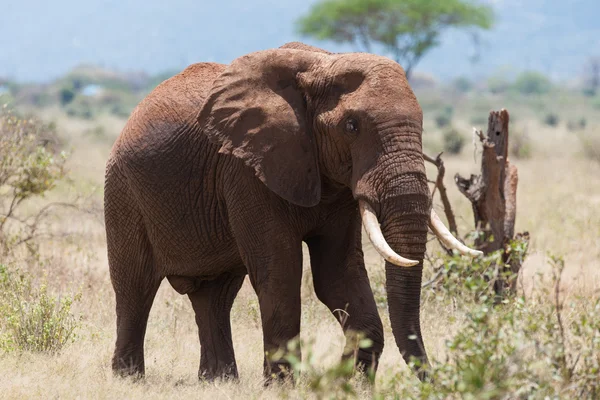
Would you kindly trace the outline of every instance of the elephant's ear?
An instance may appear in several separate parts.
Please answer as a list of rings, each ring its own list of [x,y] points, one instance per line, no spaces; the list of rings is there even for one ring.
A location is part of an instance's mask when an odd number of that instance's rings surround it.
[[[316,205],[320,201],[321,185],[315,145],[311,130],[308,128],[306,106],[302,91],[297,78],[314,64],[319,54],[289,49],[278,49],[253,53],[234,60],[216,80],[201,109],[198,119],[204,133],[214,142],[221,145],[220,153],[233,154],[255,170],[256,176],[272,191],[292,203],[307,207]]]

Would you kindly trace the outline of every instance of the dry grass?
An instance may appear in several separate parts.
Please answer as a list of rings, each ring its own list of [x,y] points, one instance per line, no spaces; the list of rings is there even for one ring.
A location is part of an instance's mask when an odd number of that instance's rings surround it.
[[[302,380],[294,387],[262,388],[262,340],[257,299],[247,281],[234,303],[232,322],[235,348],[241,379],[238,383],[198,383],[199,344],[192,310],[187,298],[179,295],[164,282],[157,296],[150,317],[146,340],[146,380],[139,382],[114,378],[109,367],[115,336],[114,298],[108,274],[103,228],[98,222],[68,223],[67,229],[77,229],[83,236],[83,242],[72,244],[58,242],[46,244],[41,252],[52,261],[44,267],[48,272],[51,289],[59,292],[81,288],[84,294],[74,310],[83,318],[78,339],[57,355],[18,353],[0,355],[0,398],[172,398],[195,397],[217,399],[252,398],[311,398],[309,388]],[[529,230],[532,237],[532,250],[523,269],[522,280],[525,293],[533,291],[532,277],[539,272],[548,273],[547,252],[564,255],[567,267],[562,289],[565,294],[591,294],[600,290],[600,181],[597,176],[597,165],[581,157],[577,139],[565,130],[548,128],[532,122],[528,129],[534,149],[531,159],[516,162],[520,177],[518,199],[517,231]],[[333,365],[342,353],[343,337],[335,319],[314,295],[310,278],[310,268],[305,268],[303,292],[302,339],[313,340],[321,369]],[[442,305],[426,298],[422,313],[423,331],[427,348],[432,359],[443,359],[445,343],[461,326],[466,315],[451,304]],[[105,159],[110,147],[108,143],[91,143],[77,134],[86,124],[59,120],[59,126],[66,126],[74,149],[71,165],[77,179],[101,186]],[[451,178],[457,171],[464,175],[477,170],[470,147],[459,157],[446,157],[448,190],[459,217],[459,229],[464,234],[472,224],[470,205],[451,184]],[[386,311],[384,307],[381,312],[384,323],[386,344],[377,380],[378,386],[406,367],[394,343]],[[366,243],[365,253],[372,284],[377,297],[383,293],[383,262]],[[370,389],[360,386],[360,397],[369,397]],[[39,274],[30,266],[30,274]],[[113,120],[106,125],[117,125]]]

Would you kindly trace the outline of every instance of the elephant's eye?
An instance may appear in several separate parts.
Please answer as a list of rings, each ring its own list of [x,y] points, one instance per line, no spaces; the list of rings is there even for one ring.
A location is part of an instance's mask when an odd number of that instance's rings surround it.
[[[349,133],[357,133],[358,131],[358,123],[355,119],[351,118],[348,118],[345,123],[345,130]]]

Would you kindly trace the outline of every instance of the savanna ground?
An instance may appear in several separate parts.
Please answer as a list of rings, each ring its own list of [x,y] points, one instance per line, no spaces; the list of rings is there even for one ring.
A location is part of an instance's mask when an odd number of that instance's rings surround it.
[[[345,341],[335,317],[315,298],[309,268],[304,268],[301,340],[304,344],[305,372],[294,386],[262,387],[262,339],[258,301],[247,279],[234,304],[232,314],[233,337],[240,376],[240,382],[199,383],[197,376],[200,349],[193,311],[187,298],[178,294],[164,280],[152,308],[145,342],[146,378],[138,382],[113,377],[110,366],[115,336],[114,296],[109,278],[102,213],[82,214],[71,210],[52,221],[52,232],[69,236],[40,242],[39,257],[33,258],[22,251],[4,258],[0,263],[25,274],[36,286],[45,282],[49,293],[64,298],[78,294],[69,311],[76,317],[75,335],[58,351],[43,352],[14,349],[0,352],[0,397],[5,398],[279,398],[344,397],[355,391],[358,397],[403,398],[499,398],[599,396],[597,382],[600,345],[600,194],[600,160],[586,154],[586,146],[600,146],[600,111],[582,96],[559,90],[543,95],[461,93],[448,89],[416,91],[425,113],[424,150],[433,155],[443,148],[443,134],[449,127],[435,121],[449,103],[454,107],[450,124],[467,140],[459,155],[445,154],[446,183],[462,235],[473,228],[471,205],[457,190],[451,178],[459,171],[463,176],[479,171],[470,135],[472,125],[485,129],[488,111],[505,107],[511,112],[511,134],[523,142],[510,159],[520,168],[516,232],[529,231],[532,237],[526,261],[519,277],[519,295],[496,307],[480,298],[485,289],[464,283],[469,271],[449,272],[440,286],[423,289],[421,315],[425,344],[435,370],[436,383],[422,386],[402,360],[391,332],[386,306],[384,263],[368,242],[364,241],[366,264],[385,328],[385,347],[374,388],[359,379],[347,377],[337,364]],[[73,184],[60,184],[43,199],[28,200],[26,211],[32,211],[49,201],[68,200],[82,192],[101,205],[104,165],[111,145],[126,120],[102,114],[91,120],[71,118],[55,106],[35,111],[42,120],[53,121],[72,152],[67,164]],[[561,260],[551,261],[551,255],[565,258],[559,296],[565,333],[561,336],[556,311],[555,275]],[[427,261],[424,282],[443,261],[435,257],[441,250],[433,240],[428,247],[433,264]],[[558,116],[558,124],[547,123],[550,112]],[[571,122],[586,119],[585,127]],[[589,316],[592,321],[581,322],[581,316]],[[436,170],[428,167],[432,179]],[[441,211],[438,197],[434,206]]]

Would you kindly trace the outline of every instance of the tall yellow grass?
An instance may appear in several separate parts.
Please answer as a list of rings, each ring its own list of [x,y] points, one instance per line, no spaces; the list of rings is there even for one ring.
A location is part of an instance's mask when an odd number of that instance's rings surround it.
[[[150,317],[146,340],[146,379],[138,383],[113,377],[110,366],[115,336],[114,296],[109,280],[103,227],[99,222],[88,221],[57,228],[77,230],[83,239],[80,243],[70,244],[59,242],[45,244],[41,252],[52,261],[47,266],[50,288],[58,292],[81,288],[83,295],[74,311],[83,318],[78,339],[57,355],[18,353],[0,355],[0,398],[130,398],[134,399],[193,398],[228,399],[247,398],[274,399],[311,397],[310,391],[301,380],[295,387],[262,387],[262,340],[257,299],[247,281],[235,302],[232,314],[233,337],[241,380],[237,383],[219,382],[212,384],[199,383],[197,377],[200,350],[193,313],[187,298],[179,295],[164,282],[156,298]],[[519,168],[517,231],[527,230],[532,234],[531,251],[522,271],[522,287],[526,294],[533,290],[533,275],[548,273],[547,252],[564,255],[567,267],[562,289],[564,294],[594,294],[600,289],[600,166],[584,158],[577,138],[562,128],[553,129],[528,121],[534,151],[530,160],[512,160]],[[334,364],[342,353],[343,337],[336,320],[316,298],[312,289],[309,268],[305,268],[303,283],[302,340],[314,340],[314,350],[323,369]],[[75,177],[88,185],[102,185],[104,165],[110,147],[109,143],[92,142],[79,133],[99,122],[75,122],[59,117],[59,126],[69,135],[74,152],[70,165]],[[444,343],[460,326],[466,316],[454,307],[427,301],[422,312],[423,334],[431,358],[442,359],[445,349]],[[464,175],[478,170],[469,145],[461,156],[445,157],[449,192],[457,214],[461,233],[466,233],[473,223],[470,206],[453,185],[451,178],[457,171]],[[382,309],[386,343],[377,379],[379,384],[406,367],[394,343],[386,310]],[[372,284],[377,296],[382,296],[384,278],[382,259],[365,243],[365,255]],[[101,121],[114,133],[122,121]],[[361,386],[360,396],[369,396],[369,389]],[[40,273],[31,266],[29,273]],[[462,123],[466,133],[467,123]]]

